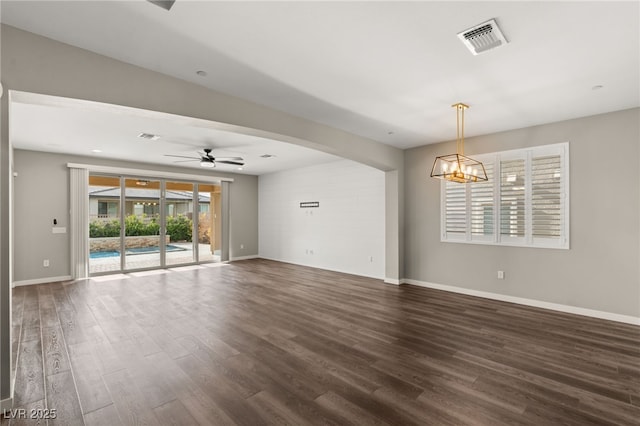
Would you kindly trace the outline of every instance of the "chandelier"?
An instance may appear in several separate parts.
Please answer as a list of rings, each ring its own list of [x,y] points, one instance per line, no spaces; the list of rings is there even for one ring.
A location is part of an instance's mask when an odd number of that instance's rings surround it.
[[[475,182],[488,180],[485,169],[482,163],[465,156],[464,155],[464,110],[470,107],[462,103],[457,103],[451,106],[456,108],[456,123],[457,127],[456,140],[456,153],[437,157],[434,162],[431,173],[431,177],[437,178],[454,182],[463,183]]]

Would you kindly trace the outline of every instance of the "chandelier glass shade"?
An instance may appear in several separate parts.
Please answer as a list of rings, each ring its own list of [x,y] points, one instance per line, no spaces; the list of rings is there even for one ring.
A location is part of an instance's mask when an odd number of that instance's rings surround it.
[[[458,103],[451,106],[456,108],[456,115],[457,131],[456,144],[457,146],[456,153],[437,157],[434,162],[431,173],[431,177],[437,178],[454,182],[463,183],[475,182],[488,180],[484,166],[481,162],[465,156],[464,153],[464,111],[469,107],[462,103]]]

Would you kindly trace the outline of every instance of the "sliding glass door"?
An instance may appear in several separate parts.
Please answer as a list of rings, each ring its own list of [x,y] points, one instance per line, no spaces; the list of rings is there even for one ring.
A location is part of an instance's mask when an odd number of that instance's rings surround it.
[[[160,233],[161,221],[160,213],[161,209],[161,182],[157,180],[126,178],[124,182],[125,191],[122,212],[124,219],[124,270],[131,270],[161,267],[161,252],[165,247]]]
[[[151,269],[205,262],[219,261],[222,246],[221,185],[161,179],[109,176],[89,174],[89,203],[90,209],[89,228],[89,274],[96,274]]]
[[[166,235],[166,265],[175,265],[192,263],[197,261],[197,256],[194,230],[196,225],[197,219],[194,215],[194,207],[196,203],[194,197],[194,184],[190,182],[178,182],[166,181],[165,201]]]
[[[121,254],[121,228],[120,190],[121,182],[120,177],[90,175],[89,180],[89,269],[90,274],[120,271],[122,267]]]

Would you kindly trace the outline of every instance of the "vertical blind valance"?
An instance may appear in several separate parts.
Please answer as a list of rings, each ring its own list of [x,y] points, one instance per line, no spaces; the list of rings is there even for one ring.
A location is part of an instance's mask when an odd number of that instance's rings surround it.
[[[88,277],[88,259],[89,253],[88,236],[89,225],[88,221],[89,213],[88,187],[89,171],[83,168],[69,168],[70,178],[70,215],[71,261],[71,274],[73,279],[83,279]]]

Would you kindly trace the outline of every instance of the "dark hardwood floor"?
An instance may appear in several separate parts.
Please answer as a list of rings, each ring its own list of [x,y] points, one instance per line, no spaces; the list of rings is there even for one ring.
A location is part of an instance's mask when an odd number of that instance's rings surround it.
[[[16,365],[15,407],[26,409],[25,413],[56,414],[48,425],[220,425],[303,424],[404,425],[640,425],[640,327],[409,286],[386,285],[376,280],[263,260],[249,260],[216,267],[98,282],[58,283],[15,288],[13,294],[14,342]],[[47,420],[14,419],[1,424],[47,424]]]

